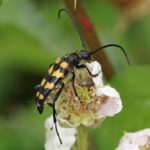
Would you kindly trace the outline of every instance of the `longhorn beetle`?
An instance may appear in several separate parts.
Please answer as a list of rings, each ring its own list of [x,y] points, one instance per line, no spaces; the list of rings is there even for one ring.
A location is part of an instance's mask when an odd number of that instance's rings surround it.
[[[63,79],[65,79],[71,72],[72,76],[71,80],[73,89],[76,96],[78,97],[78,93],[77,92],[74,84],[75,82],[75,75],[74,68],[81,69],[81,68],[85,68],[90,75],[93,76],[97,76],[97,74],[93,75],[92,75],[88,69],[85,64],[80,64],[81,59],[86,61],[91,60],[91,56],[101,50],[108,47],[116,47],[120,49],[124,54],[126,58],[128,63],[130,64],[126,51],[119,45],[115,44],[109,44],[102,47],[96,49],[92,51],[87,51],[86,45],[84,41],[78,25],[73,17],[69,12],[68,10],[64,9],[60,9],[58,12],[58,16],[60,19],[61,13],[61,12],[65,12],[69,15],[73,22],[79,34],[84,50],[80,50],[79,52],[73,52],[64,56],[61,58],[57,58],[55,62],[52,64],[51,64],[47,73],[40,84],[35,87],[36,92],[36,96],[35,101],[37,106],[37,110],[38,110],[40,114],[42,113],[44,108],[43,106],[46,100],[51,93],[58,84],[62,85],[61,86],[58,90],[54,97],[53,102],[52,104],[49,103],[47,104],[53,108],[53,118],[55,126],[55,129],[60,142],[62,145],[62,141],[59,134],[57,127],[56,120],[56,114],[55,103],[60,95],[64,87]]]

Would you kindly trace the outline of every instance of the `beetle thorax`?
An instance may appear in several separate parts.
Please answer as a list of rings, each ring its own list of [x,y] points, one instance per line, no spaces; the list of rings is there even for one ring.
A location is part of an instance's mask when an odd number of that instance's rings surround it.
[[[80,58],[78,54],[79,53],[70,53],[72,54],[65,55],[62,59],[70,64],[74,66],[79,64],[80,62]]]
[[[69,54],[64,56],[62,59],[70,64],[74,66],[77,66],[80,62],[82,60],[89,60],[90,58],[89,52],[85,51],[79,51],[81,52],[77,52],[71,53]]]

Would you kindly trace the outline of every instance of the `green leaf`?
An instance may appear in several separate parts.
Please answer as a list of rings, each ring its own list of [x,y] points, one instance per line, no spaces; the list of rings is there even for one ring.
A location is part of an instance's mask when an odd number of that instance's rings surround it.
[[[8,119],[1,116],[0,117],[0,125],[1,123],[0,132],[0,148],[4,150],[17,149],[25,150],[29,149],[33,149],[38,150],[44,149],[45,133],[44,122],[46,118],[50,115],[50,111],[49,107],[47,107],[42,115],[40,115],[37,111],[35,107],[33,107],[29,109],[23,109],[16,111],[16,114]]]

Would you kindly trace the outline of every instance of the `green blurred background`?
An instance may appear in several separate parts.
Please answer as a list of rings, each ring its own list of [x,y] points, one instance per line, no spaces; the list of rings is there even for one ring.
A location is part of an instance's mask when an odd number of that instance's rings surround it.
[[[58,21],[57,14],[58,10],[65,7],[63,1],[57,0],[4,0],[0,8],[0,150],[20,150],[42,150],[44,146],[45,133],[44,124],[45,119],[50,115],[50,110],[47,105],[43,115],[39,115],[34,104],[34,96],[33,87],[40,82],[47,70],[50,63],[54,61],[56,57],[65,55],[68,52],[75,50],[81,49],[81,44],[77,33],[71,21],[67,15],[63,15],[62,19]],[[106,52],[116,72],[114,77],[108,82],[119,91],[122,98],[124,108],[121,113],[111,118],[107,118],[100,128],[92,130],[91,140],[96,150],[113,150],[117,145],[120,138],[124,132],[130,131],[134,131],[150,127],[150,41],[150,7],[146,0],[134,0],[131,4],[129,0],[125,0],[121,2],[118,0],[96,0],[92,1],[88,0],[82,0],[82,4],[94,25],[98,37],[103,44],[114,43],[121,44],[127,51],[132,63],[131,68],[126,64],[125,60],[118,50],[108,50]]]

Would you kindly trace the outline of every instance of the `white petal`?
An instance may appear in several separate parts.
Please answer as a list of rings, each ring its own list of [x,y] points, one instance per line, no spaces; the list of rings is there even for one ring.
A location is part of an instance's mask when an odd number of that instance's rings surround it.
[[[130,143],[131,144],[127,143],[123,143],[123,144],[119,146],[116,150],[139,150],[139,149],[138,145],[137,145]]]
[[[102,87],[103,85],[102,76],[101,65],[96,61],[94,61],[90,63],[86,63],[87,68],[89,69],[92,75],[94,75],[98,74],[98,76],[94,77],[92,77],[92,79],[96,87]]]
[[[150,138],[150,129],[145,129],[137,132],[131,133],[126,133],[120,141],[119,146],[115,149],[118,150],[140,150],[140,147],[144,146],[148,141]]]
[[[98,95],[99,96],[100,96],[99,94],[101,94],[107,96],[108,98],[106,99],[100,104],[99,109],[97,113],[97,115],[104,116],[113,116],[118,113],[122,110],[122,103],[119,93],[113,88],[107,85],[108,86],[105,86],[101,88],[100,88],[96,91],[99,92]]]
[[[76,129],[74,128],[65,128],[59,127],[61,126],[57,123],[58,132],[59,132],[61,139],[63,143],[64,144],[60,144],[60,142],[58,138],[56,133],[54,124],[52,115],[51,117],[48,118],[45,122],[46,133],[45,150],[70,150],[73,144],[75,143],[76,139]]]

